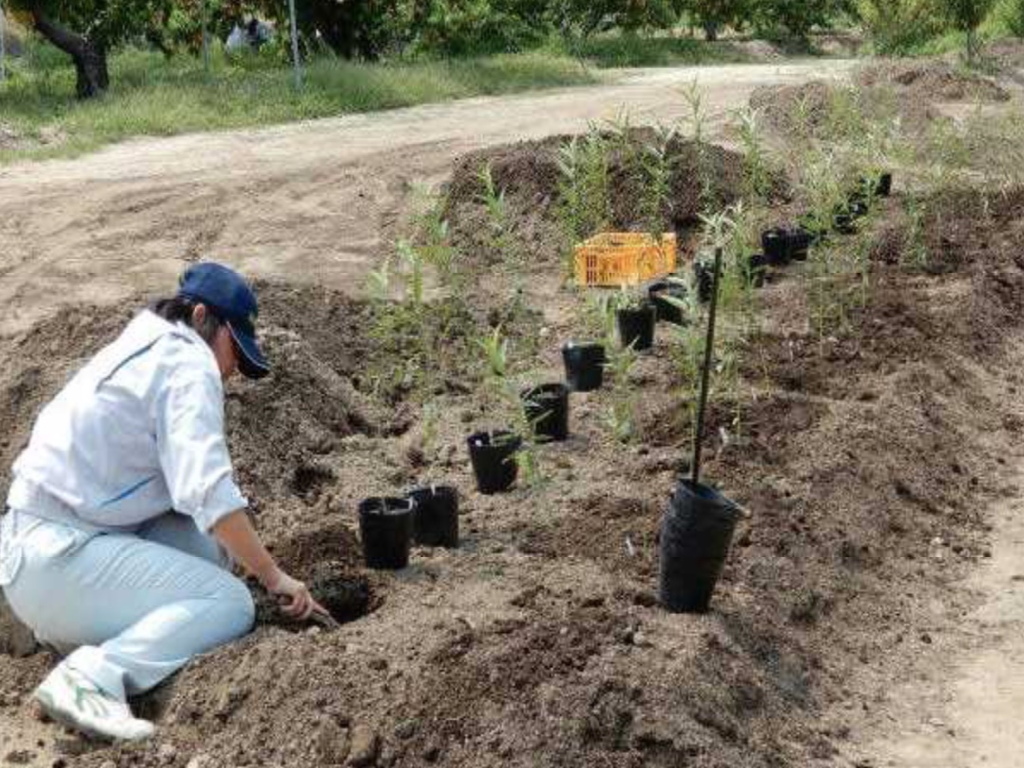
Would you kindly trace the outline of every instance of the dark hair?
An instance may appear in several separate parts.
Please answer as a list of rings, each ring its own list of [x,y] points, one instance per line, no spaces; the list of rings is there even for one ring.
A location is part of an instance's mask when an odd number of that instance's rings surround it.
[[[207,305],[207,311],[204,321],[197,327],[193,321],[193,314],[196,307],[201,303],[178,296],[170,298],[163,298],[152,303],[148,308],[155,314],[172,323],[183,323],[191,328],[210,345],[213,341],[223,321],[219,318],[214,310]]]

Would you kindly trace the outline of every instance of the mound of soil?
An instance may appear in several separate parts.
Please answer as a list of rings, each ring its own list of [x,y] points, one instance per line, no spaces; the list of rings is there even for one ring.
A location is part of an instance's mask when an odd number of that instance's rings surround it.
[[[559,216],[561,172],[559,168],[559,150],[571,137],[556,137],[474,152],[458,159],[446,191],[444,215],[452,226],[455,243],[463,253],[476,257],[494,251],[488,234],[492,225],[482,199],[485,189],[479,173],[489,165],[496,189],[504,192],[510,212],[512,228],[528,254],[527,267],[549,266],[564,253],[565,237]],[[665,202],[664,217],[681,236],[692,232],[699,223],[699,214],[704,203],[701,179],[707,177],[710,187],[706,195],[714,206],[727,206],[740,198],[743,184],[743,156],[713,144],[698,145],[690,140],[675,136],[667,145],[670,171],[670,191]],[[622,150],[612,150],[608,165],[608,227],[620,231],[642,231],[648,226],[642,208],[642,182]],[[652,129],[632,128],[625,138],[633,153],[642,154],[655,141]],[[785,182],[778,178],[776,196],[785,195]]]
[[[793,134],[806,130],[811,135],[818,135],[828,123],[832,106],[833,86],[825,81],[815,80],[797,85],[763,86],[755,89],[749,100],[750,107],[760,113],[769,126],[786,134]]]
[[[784,139],[792,137],[824,139],[835,138],[850,138],[849,132],[856,129],[851,120],[850,110],[859,118],[885,122],[899,115],[904,131],[919,132],[940,116],[931,105],[931,99],[903,95],[896,97],[881,83],[852,88],[821,80],[814,80],[796,85],[761,86],[753,91],[748,104],[763,116],[764,123],[776,134]]]
[[[967,101],[998,102],[1007,101],[1010,97],[1008,92],[993,79],[941,61],[919,62],[890,62],[864,68],[859,74],[858,80],[862,85],[871,86],[890,84],[898,88],[905,96],[918,101]]]

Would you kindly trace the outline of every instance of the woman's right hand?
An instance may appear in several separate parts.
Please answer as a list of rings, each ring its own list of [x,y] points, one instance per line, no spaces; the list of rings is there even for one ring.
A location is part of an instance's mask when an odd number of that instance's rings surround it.
[[[284,598],[282,610],[287,616],[304,621],[314,612],[330,617],[328,612],[314,600],[305,584],[293,578],[280,569],[259,538],[244,510],[237,510],[218,521],[212,530],[217,539],[242,566],[255,575],[272,595]]]
[[[277,568],[275,573],[264,585],[270,593],[276,596],[285,598],[285,603],[280,607],[286,615],[299,620],[306,620],[312,613],[317,612],[328,616],[327,611],[314,600],[306,585]]]

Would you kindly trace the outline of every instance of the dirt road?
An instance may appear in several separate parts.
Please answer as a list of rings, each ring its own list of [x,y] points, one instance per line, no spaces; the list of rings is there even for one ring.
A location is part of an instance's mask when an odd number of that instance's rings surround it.
[[[66,301],[119,301],[139,291],[157,291],[172,284],[184,261],[213,256],[255,275],[279,276],[358,291],[369,266],[379,258],[414,185],[436,183],[449,171],[452,157],[480,146],[575,131],[627,108],[635,121],[675,120],[689,111],[680,90],[695,79],[703,89],[712,122],[720,124],[729,110],[745,105],[751,91],[761,85],[844,75],[853,63],[831,60],[767,65],[706,67],[630,72],[612,84],[507,97],[479,99],[264,129],[131,141],[76,160],[30,163],[0,169],[0,303],[6,310],[0,334],[18,331]]]
[[[856,753],[872,757],[850,761],[853,766],[898,766],[902,768],[1018,768],[1024,753],[1024,730],[1020,721],[1024,713],[1024,505],[1018,496],[998,503],[984,517],[992,523],[992,557],[963,585],[976,596],[976,608],[957,621],[958,630],[943,658],[929,659],[915,673],[913,681],[894,689],[880,716],[872,719],[872,726],[851,739]],[[1019,458],[1015,486],[1024,488],[1024,458]]]

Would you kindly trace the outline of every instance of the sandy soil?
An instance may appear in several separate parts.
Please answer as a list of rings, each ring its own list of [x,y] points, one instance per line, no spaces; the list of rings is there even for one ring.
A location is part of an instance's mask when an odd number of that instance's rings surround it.
[[[480,146],[584,130],[588,122],[613,118],[625,108],[636,122],[677,119],[688,111],[680,90],[695,79],[704,89],[713,121],[720,124],[729,110],[743,106],[754,87],[845,74],[853,64],[838,59],[800,63],[672,69],[628,73],[615,84],[498,98],[487,98],[256,130],[131,141],[76,160],[23,164],[0,169],[0,303],[5,309],[0,335],[23,330],[61,304],[82,300],[116,302],[140,291],[155,291],[172,284],[184,261],[211,256],[240,267],[248,274],[319,284],[355,293],[362,289],[364,275],[380,255],[415,184],[433,184],[448,174],[454,157]]]
[[[1018,496],[997,503],[985,513],[993,526],[991,556],[961,585],[973,594],[976,606],[957,619],[958,631],[946,649],[922,659],[881,708],[851,740],[858,757],[850,759],[853,766],[898,766],[902,768],[1016,768],[1024,751],[1024,729],[1020,728],[1024,708],[1024,505]],[[1024,457],[1016,455],[1009,476],[1012,485],[1024,489]]]
[[[368,583],[385,601],[366,617],[330,635],[269,626],[188,666],[164,692],[142,702],[162,724],[161,740],[140,750],[99,750],[31,723],[21,702],[51,660],[0,661],[0,760],[29,765],[139,766],[364,764],[479,766],[553,764],[587,766],[1012,765],[1019,703],[1021,614],[1019,476],[1009,450],[1024,426],[1016,401],[1021,355],[1003,347],[1020,336],[1024,189],[1003,200],[960,194],[924,224],[938,257],[930,274],[905,273],[877,255],[875,292],[848,335],[822,340],[807,332],[802,267],[779,270],[761,295],[767,327],[748,344],[742,378],[761,393],[743,415],[744,442],[721,441],[708,458],[708,474],[756,515],[742,525],[711,616],[669,616],[652,603],[657,518],[688,438],[672,417],[679,407],[665,332],[632,381],[643,390],[644,443],[625,451],[609,443],[600,424],[608,392],[577,399],[571,443],[546,449],[551,483],[533,493],[466,497],[464,544],[458,551],[416,549],[412,568]],[[423,458],[400,401],[392,414],[358,390],[357,373],[374,358],[361,323],[368,308],[351,298],[397,231],[416,183],[435,184],[450,174],[454,157],[483,146],[574,131],[627,105],[639,121],[678,117],[687,111],[679,89],[696,75],[706,89],[716,125],[757,86],[846,73],[848,63],[647,72],[602,88],[470,102],[261,131],[133,142],[75,161],[16,166],[0,171],[0,298],[7,306],[0,342],[13,364],[0,375],[0,456],[15,450],[29,415],[79,359],[116,331],[140,295],[169,286],[184,261],[214,254],[261,278],[268,346],[281,365],[269,384],[232,390],[227,413],[242,482],[268,503],[256,511],[266,538],[287,567],[332,561],[344,571],[358,559],[348,514],[358,499],[440,474],[469,489],[469,469],[456,453],[468,426],[494,417],[481,393],[443,381],[435,394],[445,412],[435,456]],[[573,296],[553,289],[558,255],[537,246],[527,284],[532,305],[543,309],[542,340],[579,337]],[[497,169],[542,188],[542,147],[506,148]],[[471,191],[449,213],[464,245],[478,232]],[[534,361],[548,373],[558,371],[557,344],[542,343]],[[724,402],[710,414],[715,435],[733,427]],[[900,203],[887,202],[879,221],[900,224]],[[515,201],[523,229],[535,225],[526,199]],[[685,213],[685,188],[674,195],[676,215]]]

